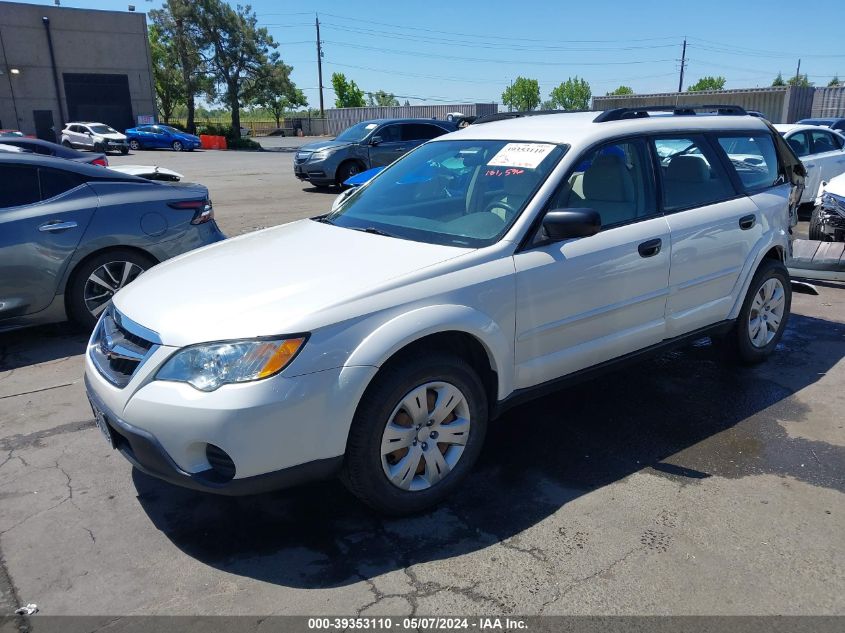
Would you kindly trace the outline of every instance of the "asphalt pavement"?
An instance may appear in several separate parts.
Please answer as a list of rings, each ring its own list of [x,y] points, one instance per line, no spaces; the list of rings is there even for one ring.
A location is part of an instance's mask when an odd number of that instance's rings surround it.
[[[121,455],[109,448],[94,425],[82,381],[86,335],[65,324],[0,334],[0,614],[26,603],[37,603],[41,615],[224,614],[845,614],[845,284],[818,284],[819,295],[796,294],[786,335],[771,361],[751,369],[726,365],[708,340],[513,409],[492,427],[480,461],[464,488],[437,510],[411,519],[383,519],[366,510],[336,481],[253,497],[225,498],[179,489],[134,471]],[[304,186],[293,177],[290,152],[148,152],[110,159],[113,164],[160,164],[209,186],[219,224],[229,236],[317,214],[329,208],[333,196]]]

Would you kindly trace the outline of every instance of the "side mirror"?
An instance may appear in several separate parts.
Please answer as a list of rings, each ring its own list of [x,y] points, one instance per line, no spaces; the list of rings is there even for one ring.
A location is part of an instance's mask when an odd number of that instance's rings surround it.
[[[569,209],[556,209],[548,211],[543,218],[542,225],[550,241],[555,242],[567,239],[593,236],[601,230],[601,221],[600,214],[593,209],[585,208],[571,208]]]
[[[87,136],[91,136],[93,135],[92,132],[88,131],[86,131],[85,134]]]
[[[370,141],[370,145],[372,146],[376,146],[382,143],[383,141],[382,137],[380,136],[374,136]]]

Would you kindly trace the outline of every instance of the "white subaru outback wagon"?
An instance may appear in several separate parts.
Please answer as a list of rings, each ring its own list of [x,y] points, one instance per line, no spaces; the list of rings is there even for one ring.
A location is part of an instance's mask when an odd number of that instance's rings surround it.
[[[761,361],[775,349],[789,316],[791,292],[784,260],[789,250],[790,212],[802,185],[802,165],[777,133],[762,120],[727,107],[710,114],[652,109],[541,115],[476,124],[427,143],[393,163],[331,213],[248,234],[177,257],[155,267],[118,293],[93,332],[86,354],[86,385],[98,425],[110,443],[140,470],[176,484],[224,494],[255,493],[337,474],[356,495],[379,511],[400,514],[426,509],[460,486],[482,450],[488,422],[513,403],[643,354],[707,334],[717,336],[745,362]]]

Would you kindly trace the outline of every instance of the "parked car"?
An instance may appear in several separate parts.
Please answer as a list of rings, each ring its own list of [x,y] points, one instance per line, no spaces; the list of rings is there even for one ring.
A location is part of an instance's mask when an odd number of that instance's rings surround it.
[[[6,145],[12,145],[33,153],[86,163],[102,166],[108,166],[108,160],[105,154],[93,154],[80,152],[68,147],[47,141],[23,137],[8,137],[1,140]]]
[[[86,356],[86,387],[100,427],[108,441],[141,470],[179,485],[226,494],[258,492],[342,472],[349,489],[379,511],[398,514],[421,511],[460,488],[482,449],[488,420],[524,399],[646,353],[712,334],[745,363],[760,362],[775,351],[790,311],[791,289],[785,264],[790,216],[805,169],[767,122],[747,115],[645,116],[623,109],[530,117],[478,125],[434,139],[382,170],[334,213],[251,233],[161,264],[116,295],[93,332]],[[755,139],[734,161],[724,148],[735,137]],[[662,146],[681,148],[663,156]],[[661,154],[664,169],[652,169]]]
[[[808,235],[811,240],[845,242],[845,172],[821,184],[810,220]]]
[[[129,148],[136,152],[141,149],[160,148],[170,148],[176,151],[191,151],[202,146],[199,137],[179,130],[167,125],[145,125],[125,130]]]
[[[362,171],[389,164],[424,142],[458,129],[453,122],[428,119],[379,119],[359,123],[348,128],[332,140],[315,142],[302,146],[294,156],[294,173],[296,177],[318,187],[339,185],[352,176]]]
[[[811,125],[787,124],[776,124],[775,127],[787,141],[794,152],[802,161],[808,172],[805,189],[801,200],[802,204],[813,203],[822,181],[827,181],[845,171],[845,137],[829,129]]]
[[[112,170],[150,180],[165,182],[178,182],[183,178],[182,174],[168,168],[161,167],[156,165],[122,165],[110,167]]]
[[[33,324],[60,321],[69,317],[91,329],[115,292],[160,261],[224,238],[215,222],[207,189],[200,185],[170,185],[146,180],[98,166],[28,153],[0,153],[0,180],[3,184],[3,194],[0,198],[0,331]]]
[[[105,154],[112,151],[116,151],[126,155],[129,149],[126,140],[126,136],[106,124],[98,123],[82,123],[72,122],[66,124],[61,133],[61,144],[67,147],[94,151]]]
[[[807,119],[802,119],[796,123],[800,125],[808,125],[829,127],[841,133],[845,132],[845,118],[809,118]]]
[[[25,136],[22,132],[18,130],[6,129],[0,129],[0,137],[23,137]]]

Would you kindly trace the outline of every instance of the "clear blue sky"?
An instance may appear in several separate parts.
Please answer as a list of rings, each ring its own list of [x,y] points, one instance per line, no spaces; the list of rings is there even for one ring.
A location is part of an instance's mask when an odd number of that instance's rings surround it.
[[[552,88],[575,74],[589,80],[594,95],[602,95],[623,83],[640,93],[677,90],[682,40],[688,38],[685,88],[703,75],[725,75],[728,89],[767,86],[780,70],[786,78],[795,73],[797,61],[815,84],[823,86],[837,73],[845,80],[845,45],[843,0],[816,0],[811,3],[777,0],[712,0],[708,2],[618,2],[591,0],[584,2],[491,0],[421,1],[316,0],[309,2],[254,0],[252,4],[261,24],[269,28],[286,63],[294,66],[293,81],[306,92],[311,107],[318,107],[314,16],[319,13],[324,51],[323,78],[326,107],[332,107],[331,72],[343,72],[366,91],[385,90],[411,102],[500,102],[503,89],[518,75],[539,79],[543,99]],[[128,0],[62,0],[62,6],[126,11]],[[138,12],[161,6],[161,0],[132,0]]]

